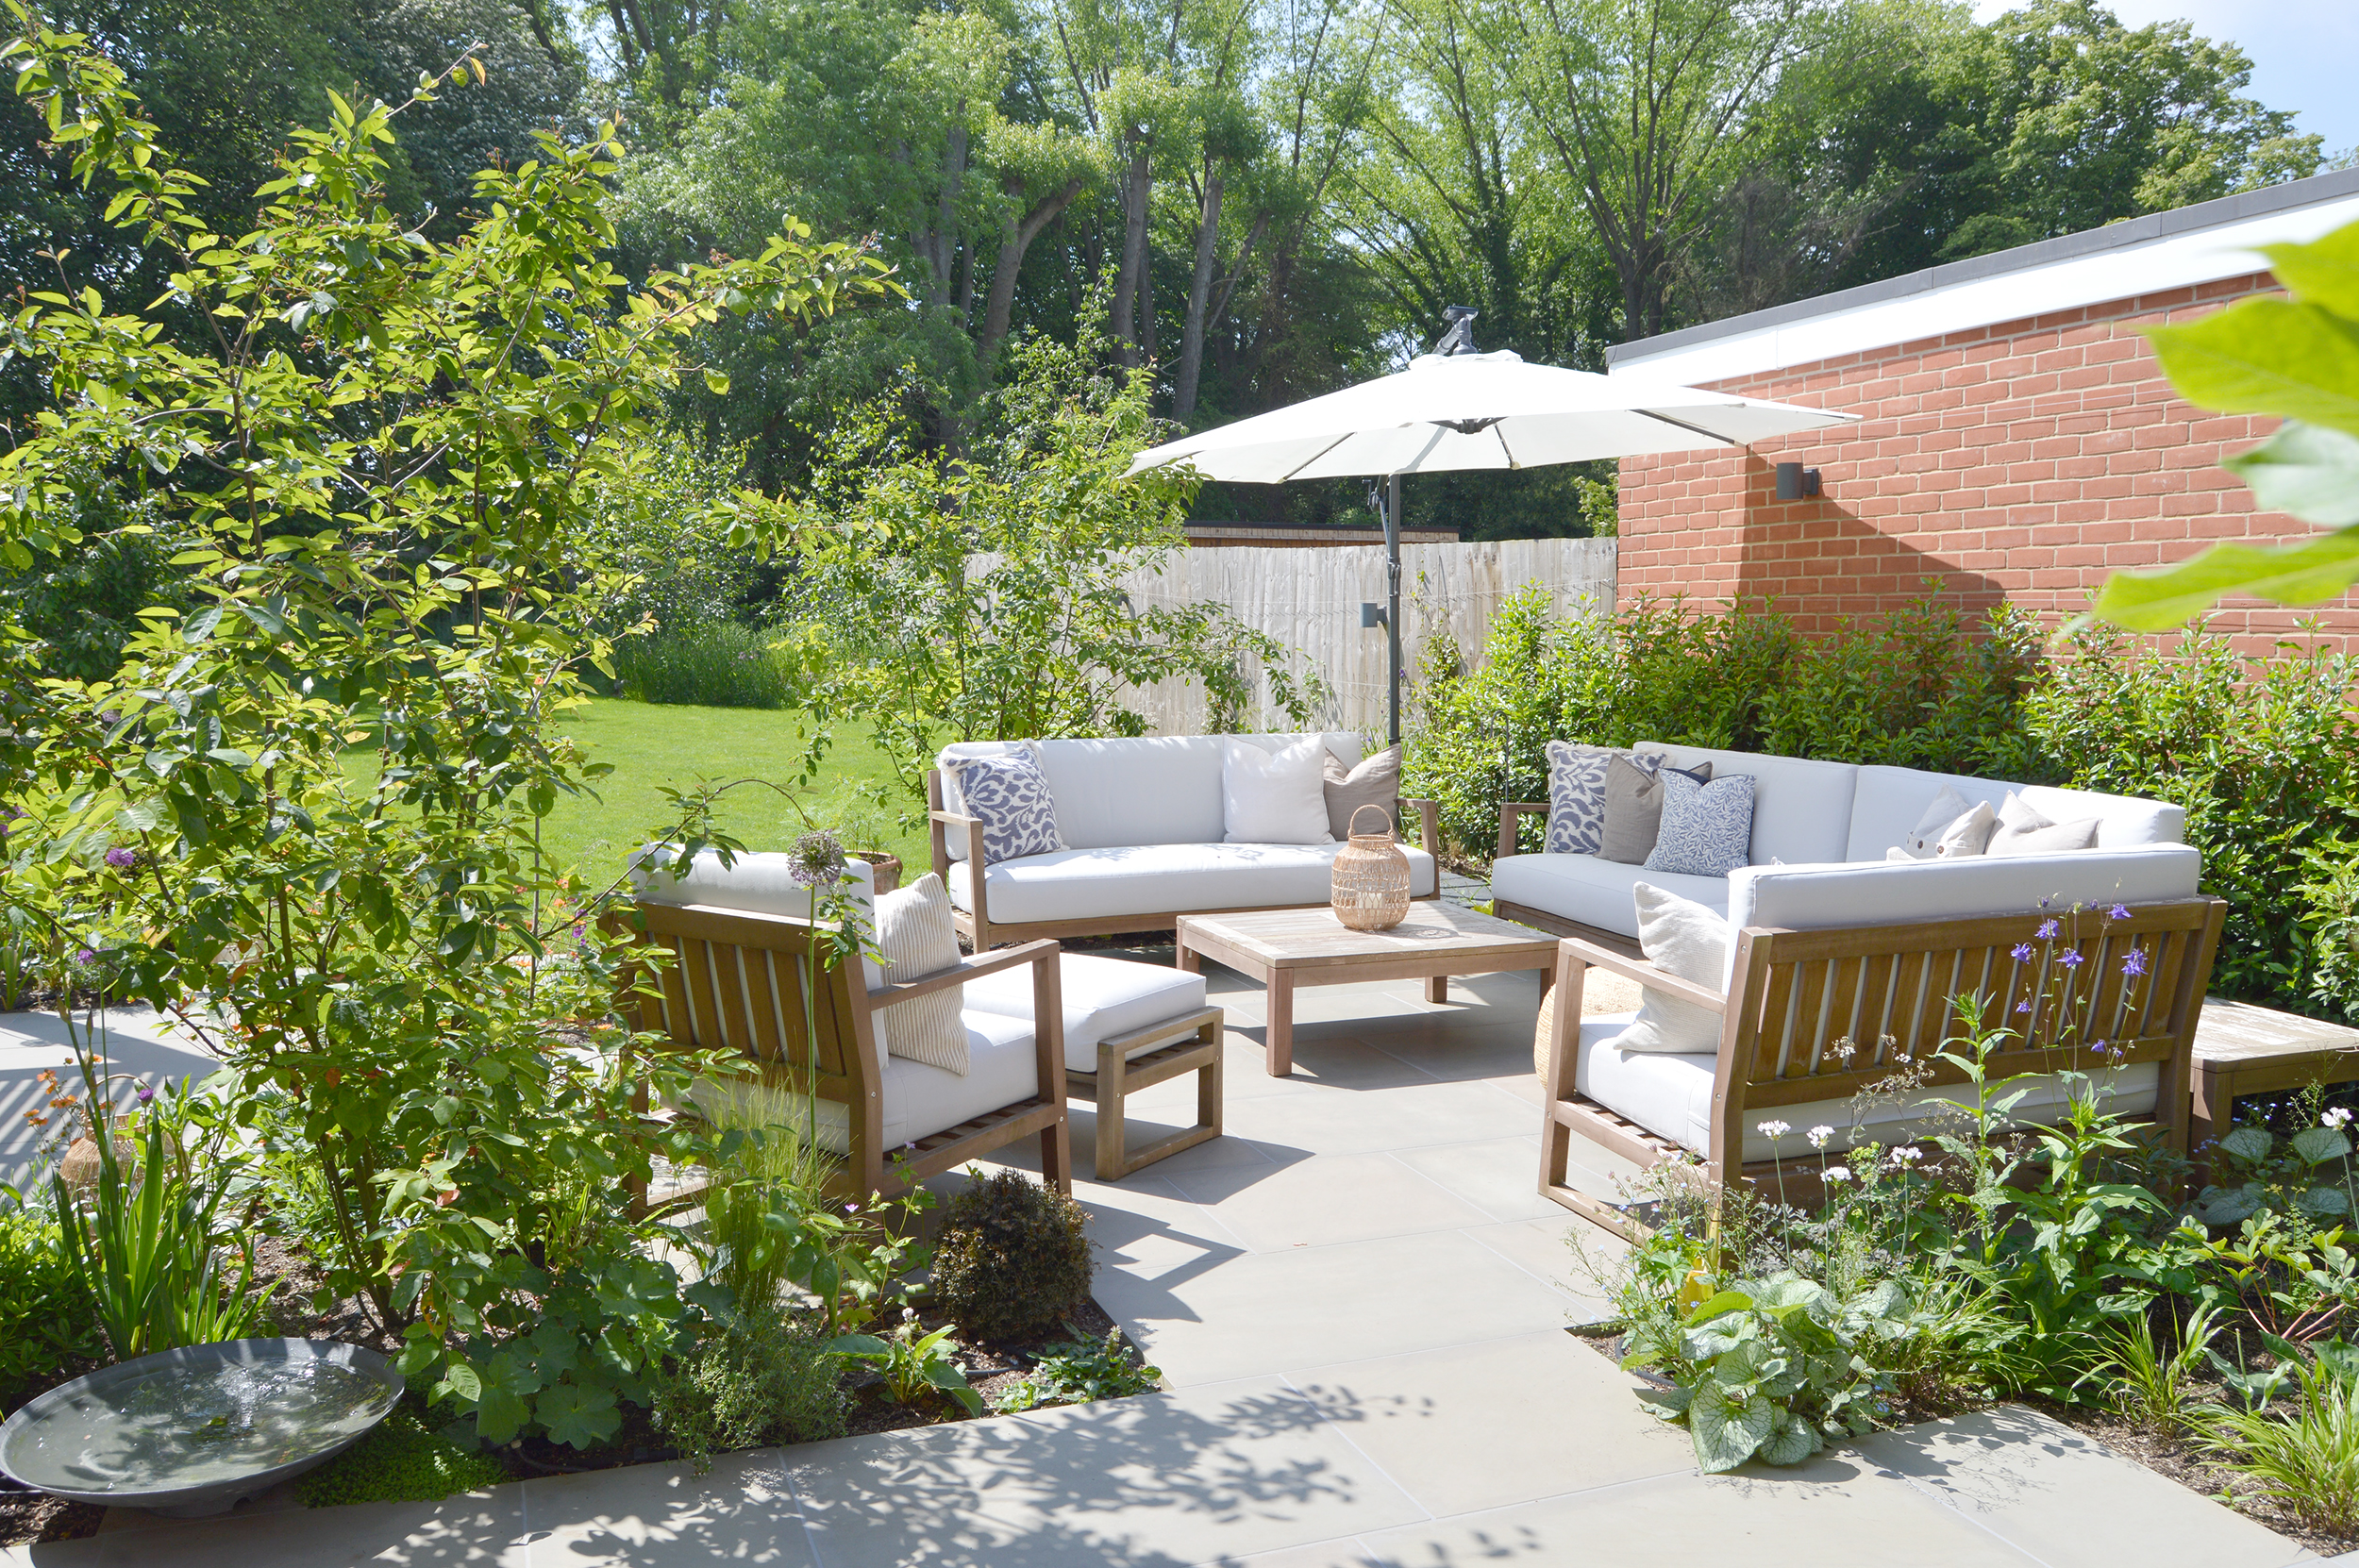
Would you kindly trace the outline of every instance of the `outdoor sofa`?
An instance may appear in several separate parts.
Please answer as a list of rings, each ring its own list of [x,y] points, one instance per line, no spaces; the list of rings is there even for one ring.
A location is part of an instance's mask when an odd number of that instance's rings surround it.
[[[949,890],[961,931],[979,952],[995,942],[1173,929],[1180,915],[1326,905],[1330,899],[1332,864],[1344,842],[1229,842],[1224,808],[1224,747],[1236,742],[1272,752],[1314,737],[1346,771],[1362,763],[1363,741],[1352,733],[1303,735],[1189,736],[963,742],[945,747],[927,777],[933,866]],[[961,761],[1027,750],[1034,754],[1053,801],[1059,848],[985,864],[983,824],[966,811],[956,774]],[[1438,870],[1429,848],[1404,844],[1415,899],[1438,896]],[[1396,798],[1389,803],[1396,825],[1404,807],[1419,812],[1423,847],[1436,842],[1436,804]]]

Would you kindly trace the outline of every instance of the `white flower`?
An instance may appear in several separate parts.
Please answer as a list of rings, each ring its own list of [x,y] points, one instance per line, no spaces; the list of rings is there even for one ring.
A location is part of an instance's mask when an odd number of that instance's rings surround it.
[[[1829,1183],[1849,1182],[1854,1178],[1854,1173],[1847,1167],[1837,1166],[1829,1169],[1823,1173],[1822,1180]]]
[[[1834,1130],[1831,1126],[1821,1125],[1811,1128],[1807,1139],[1814,1149],[1823,1150],[1832,1138]]]
[[[2337,1129],[2347,1126],[2352,1122],[2354,1114],[2351,1108],[2341,1107],[2327,1109],[2320,1117],[2322,1126]]]
[[[1791,1130],[1790,1124],[1780,1120],[1769,1120],[1757,1124],[1756,1131],[1773,1141],[1781,1139]]]
[[[1892,1168],[1896,1170],[1904,1170],[1911,1166],[1921,1158],[1921,1151],[1909,1145],[1892,1149],[1889,1159]]]

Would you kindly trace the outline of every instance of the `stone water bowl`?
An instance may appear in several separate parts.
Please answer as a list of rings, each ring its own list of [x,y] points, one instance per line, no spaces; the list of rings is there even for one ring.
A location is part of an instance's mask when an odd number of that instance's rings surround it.
[[[385,1358],[365,1348],[326,1341],[281,1339],[229,1342],[170,1350],[106,1368],[38,1395],[0,1424],[0,1469],[20,1483],[75,1501],[143,1509],[177,1518],[215,1514],[324,1462],[360,1439],[391,1411],[404,1392],[404,1381]]]

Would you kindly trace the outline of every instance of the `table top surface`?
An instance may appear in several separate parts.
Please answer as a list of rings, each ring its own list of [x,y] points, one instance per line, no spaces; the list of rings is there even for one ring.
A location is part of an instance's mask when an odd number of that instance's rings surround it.
[[[2241,1002],[2211,997],[2204,1001],[2196,1031],[2195,1055],[2200,1062],[2256,1062],[2277,1058],[2333,1052],[2359,1053],[2359,1028]]]
[[[1555,936],[1438,900],[1418,900],[1399,926],[1381,931],[1356,931],[1344,926],[1329,908],[1311,908],[1180,917],[1178,923],[1180,943],[1203,951],[1208,942],[1279,968],[1380,961],[1436,953],[1473,958],[1506,956],[1547,959],[1557,944]]]

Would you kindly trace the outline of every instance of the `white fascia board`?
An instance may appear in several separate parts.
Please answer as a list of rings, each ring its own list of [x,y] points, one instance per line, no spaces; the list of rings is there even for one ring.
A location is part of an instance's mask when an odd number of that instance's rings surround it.
[[[2359,194],[1954,283],[1934,282],[1916,292],[1838,309],[1616,359],[1608,371],[1690,386],[1700,386],[1996,325],[2234,277],[2267,269],[2258,245],[2312,241],[2359,218]]]

